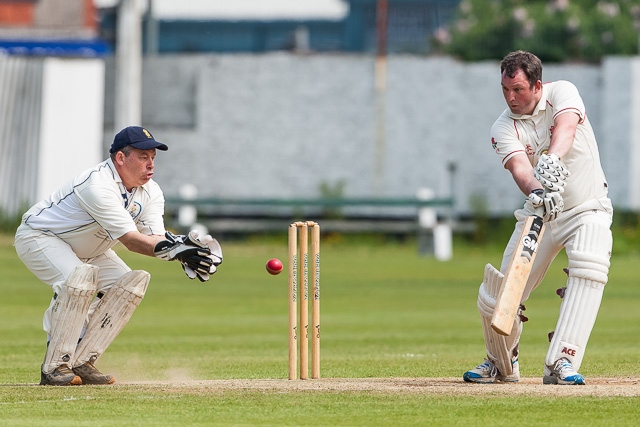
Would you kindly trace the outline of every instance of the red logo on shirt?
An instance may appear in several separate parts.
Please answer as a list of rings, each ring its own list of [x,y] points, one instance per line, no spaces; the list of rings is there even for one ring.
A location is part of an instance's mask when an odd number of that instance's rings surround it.
[[[494,150],[498,149],[497,148],[497,143],[493,137],[491,139],[491,145]]]
[[[525,148],[526,154],[531,156],[535,154],[535,150],[532,148],[530,144],[527,144]]]

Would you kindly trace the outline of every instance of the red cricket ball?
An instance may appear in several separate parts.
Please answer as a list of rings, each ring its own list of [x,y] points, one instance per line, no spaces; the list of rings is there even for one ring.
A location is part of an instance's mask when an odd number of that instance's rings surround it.
[[[281,261],[278,259],[274,258],[269,260],[266,265],[266,269],[270,275],[277,275],[281,273],[283,269],[283,265]]]

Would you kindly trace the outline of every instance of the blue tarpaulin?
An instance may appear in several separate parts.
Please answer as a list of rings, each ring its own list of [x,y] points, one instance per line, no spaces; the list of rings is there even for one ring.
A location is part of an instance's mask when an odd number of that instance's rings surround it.
[[[71,57],[98,57],[105,56],[111,52],[107,43],[99,39],[83,40],[4,40],[0,39],[0,54],[26,56],[48,56]]]

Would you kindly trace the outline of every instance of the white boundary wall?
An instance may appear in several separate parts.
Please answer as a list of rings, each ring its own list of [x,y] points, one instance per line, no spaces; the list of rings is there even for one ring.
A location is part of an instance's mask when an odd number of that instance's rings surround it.
[[[629,182],[632,186],[629,190],[629,205],[634,209],[640,209],[640,167],[638,167],[640,164],[640,60],[635,59],[631,64],[631,97],[632,101],[630,111],[632,115],[629,139],[629,156],[632,166],[632,174],[629,178]]]
[[[197,184],[200,197],[231,197],[248,198],[271,197],[320,197],[322,186],[343,184],[345,197],[412,197],[419,187],[432,188],[437,197],[445,197],[453,187],[456,214],[472,214],[481,209],[480,200],[491,215],[509,215],[524,203],[524,198],[490,146],[489,128],[505,107],[499,84],[499,61],[464,63],[448,57],[389,56],[383,114],[379,109],[375,89],[374,57],[367,55],[346,55],[273,53],[264,55],[161,55],[145,58],[143,66],[142,124],[150,129],[159,140],[169,144],[169,155],[158,154],[155,178],[169,197],[177,195],[181,184]],[[580,89],[597,140],[615,208],[640,209],[640,91],[640,57],[606,57],[601,64],[546,64],[543,73],[543,81],[570,80]],[[113,129],[113,64],[107,59],[104,145],[105,149],[119,129]],[[383,129],[384,140],[380,143],[378,129]],[[453,180],[448,171],[457,171]]]
[[[629,137],[628,145],[629,149],[629,159],[631,166],[629,180],[629,198],[628,203],[631,208],[636,210],[640,209],[640,60],[636,59],[630,62],[631,70],[631,104],[630,113],[632,114],[630,122]]]
[[[456,213],[474,213],[473,198],[486,199],[490,214],[508,214],[523,204],[523,198],[491,149],[487,135],[492,122],[505,107],[499,88],[499,62],[462,63],[445,57],[390,56],[385,111],[385,146],[377,147],[373,57],[344,55],[294,55],[282,53],[266,55],[191,55],[145,58],[143,70],[142,124],[170,147],[169,156],[159,153],[155,178],[168,196],[176,196],[182,184],[197,184],[201,197],[320,197],[320,186],[344,182],[345,197],[412,196],[419,187],[433,188],[437,197],[447,196],[453,182]],[[75,174],[101,161],[114,136],[114,58],[98,59],[0,58],[0,189],[0,208],[14,215],[26,204],[36,202]],[[615,207],[640,211],[640,57],[606,57],[601,64],[554,64],[545,66],[544,80],[571,79],[581,91],[596,135]],[[452,181],[447,170],[455,163],[456,177]],[[374,184],[384,182],[381,192]]]
[[[619,206],[629,210],[640,210],[640,57],[609,57],[604,60],[601,69],[600,85],[596,88],[600,93],[599,112],[602,118],[600,125],[596,130],[596,135],[599,139],[600,152],[610,186],[610,196],[614,203],[614,207]]]

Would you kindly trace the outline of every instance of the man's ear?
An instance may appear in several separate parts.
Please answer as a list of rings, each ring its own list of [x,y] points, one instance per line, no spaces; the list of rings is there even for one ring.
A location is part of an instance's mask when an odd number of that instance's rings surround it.
[[[541,91],[542,87],[542,82],[539,80],[538,80],[535,85],[535,88],[537,92]]]
[[[115,160],[117,164],[122,165],[123,165],[124,161],[125,155],[122,151],[118,151],[115,156]]]

